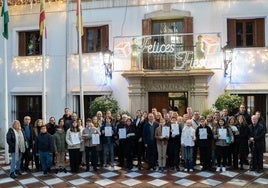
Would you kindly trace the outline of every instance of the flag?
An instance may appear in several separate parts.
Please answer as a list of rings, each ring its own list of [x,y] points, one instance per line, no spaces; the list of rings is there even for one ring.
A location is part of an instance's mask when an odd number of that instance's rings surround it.
[[[43,35],[45,31],[45,38],[47,38],[46,34],[45,19],[45,0],[40,0],[40,11],[39,24],[40,36],[44,36]]]
[[[76,27],[78,32],[79,32],[79,30],[82,37],[84,33],[83,31],[83,27],[82,14],[82,10],[81,1],[79,0],[77,0],[77,4],[76,15],[76,20],[77,18],[76,23]],[[80,26],[82,28],[79,28],[79,24]]]
[[[1,15],[2,18],[3,16],[4,30],[2,34],[4,38],[8,39],[8,26],[9,18],[8,7],[7,0],[3,0],[2,10]]]

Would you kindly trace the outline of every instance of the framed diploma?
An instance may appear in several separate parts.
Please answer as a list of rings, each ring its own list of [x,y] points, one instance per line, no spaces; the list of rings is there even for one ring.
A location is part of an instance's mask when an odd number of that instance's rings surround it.
[[[175,135],[179,135],[179,125],[177,124],[171,124],[172,133]]]
[[[81,140],[80,142],[79,133],[80,132],[74,133],[72,131],[71,136],[71,138],[72,144],[77,145],[75,144],[80,144]]]
[[[106,127],[105,128],[105,136],[112,136],[112,127],[110,126]]]
[[[169,137],[170,133],[170,127],[166,126],[163,126],[162,129],[162,137],[167,137],[165,136]]]
[[[217,129],[219,130],[219,139],[226,139],[227,133],[227,129],[221,128]]]
[[[202,139],[207,139],[207,129],[205,128],[200,128],[199,131],[199,138]]]
[[[92,144],[97,145],[95,144],[100,144],[100,135],[98,134],[92,134]]]
[[[118,132],[119,136],[119,139],[126,139],[126,128],[119,128]]]

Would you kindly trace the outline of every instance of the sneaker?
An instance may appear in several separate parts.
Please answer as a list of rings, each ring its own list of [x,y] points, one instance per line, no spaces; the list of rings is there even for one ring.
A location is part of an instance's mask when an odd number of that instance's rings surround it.
[[[57,168],[55,171],[55,173],[56,175],[59,171]]]
[[[43,175],[47,175],[48,174],[47,170],[44,170]]]
[[[216,170],[216,172],[220,172],[221,168],[219,167],[217,167]]]
[[[19,171],[21,170],[15,170],[15,174],[17,175],[21,175],[23,174]]]
[[[64,173],[67,173],[67,171],[65,167],[63,170]]]
[[[15,179],[17,177],[13,171],[10,175],[11,178]]]
[[[187,172],[189,170],[185,168],[184,171]]]
[[[226,172],[226,168],[224,167],[222,167],[222,172]]]
[[[191,172],[193,172],[193,169],[188,170]]]

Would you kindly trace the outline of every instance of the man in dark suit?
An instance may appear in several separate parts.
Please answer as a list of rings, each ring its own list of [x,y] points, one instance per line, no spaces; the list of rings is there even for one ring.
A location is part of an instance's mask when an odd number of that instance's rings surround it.
[[[148,116],[148,123],[144,124],[143,133],[143,139],[144,145],[146,149],[147,158],[148,162],[148,166],[147,170],[150,170],[151,168],[154,170],[156,169],[157,161],[157,149],[155,137],[155,130],[159,125],[156,121],[155,123],[155,118],[153,114],[154,113],[149,113]]]

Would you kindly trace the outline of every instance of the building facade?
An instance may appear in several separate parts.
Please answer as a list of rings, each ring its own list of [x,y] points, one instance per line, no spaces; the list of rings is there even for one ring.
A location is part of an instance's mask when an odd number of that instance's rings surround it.
[[[17,119],[21,120],[26,115],[31,115],[33,119],[42,118],[42,86],[43,82],[42,63],[42,53],[45,53],[46,81],[46,120],[53,115],[57,120],[63,115],[65,106],[80,114],[80,91],[82,82],[85,117],[89,116],[88,108],[95,97],[106,95],[111,95],[117,99],[121,109],[128,111],[134,116],[137,109],[150,111],[152,107],[177,109],[180,114],[184,114],[187,106],[200,111],[211,108],[218,96],[226,91],[242,96],[250,114],[258,110],[262,112],[263,117],[267,119],[268,87],[267,75],[268,63],[268,36],[267,20],[268,6],[266,0],[251,1],[247,0],[191,0],[177,1],[173,0],[145,1],[136,0],[132,1],[122,0],[92,0],[82,2],[83,35],[82,40],[82,67],[80,71],[79,66],[78,41],[76,23],[76,1],[60,1],[46,2],[46,22],[47,38],[45,42],[45,52],[42,52],[42,39],[39,35],[39,16],[40,4],[26,1],[20,2],[15,5],[13,1],[9,1],[9,37],[7,41],[8,122]],[[222,49],[228,42],[234,48],[231,61],[227,61]],[[0,73],[4,76],[4,45],[0,46]],[[107,49],[113,52],[113,59],[107,61],[104,53]],[[4,122],[5,107],[0,110],[0,122]],[[0,93],[0,103],[4,104],[4,89]],[[0,83],[0,89],[4,87],[4,77]],[[0,124],[3,136],[4,124]],[[2,36],[0,42],[5,44]]]

